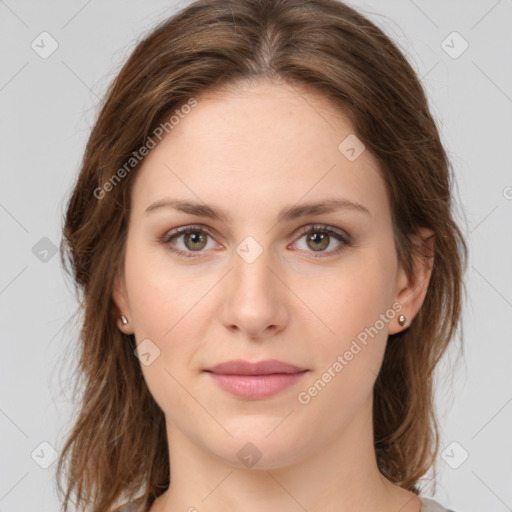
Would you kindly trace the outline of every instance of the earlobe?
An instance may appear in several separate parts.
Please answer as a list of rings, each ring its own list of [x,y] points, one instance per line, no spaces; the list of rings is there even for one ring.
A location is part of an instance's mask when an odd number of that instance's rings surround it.
[[[130,320],[131,316],[126,295],[126,288],[119,274],[114,281],[112,292],[112,298],[117,310],[115,313],[116,323],[119,329],[126,334],[133,334],[133,328]]]
[[[400,267],[397,282],[397,293],[395,298],[402,306],[400,313],[393,322],[388,330],[388,334],[394,334],[403,330],[409,327],[423,304],[429,285],[434,262],[434,244],[435,236],[432,230],[425,228],[420,228],[414,237],[414,243],[417,248],[413,256],[412,275],[409,277],[404,269]]]

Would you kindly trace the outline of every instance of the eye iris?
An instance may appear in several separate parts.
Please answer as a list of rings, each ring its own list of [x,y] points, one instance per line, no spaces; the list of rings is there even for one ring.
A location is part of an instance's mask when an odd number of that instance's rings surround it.
[[[314,232],[316,233],[311,233],[307,238],[308,244],[313,250],[322,250],[326,248],[329,244],[329,235],[322,233]],[[318,245],[310,246],[308,242],[320,242]]]
[[[199,250],[203,248],[206,244],[206,236],[198,232],[188,232],[184,234],[184,240],[185,244],[189,250]],[[191,247],[188,243],[190,240],[194,246]],[[200,247],[194,245],[200,243]]]

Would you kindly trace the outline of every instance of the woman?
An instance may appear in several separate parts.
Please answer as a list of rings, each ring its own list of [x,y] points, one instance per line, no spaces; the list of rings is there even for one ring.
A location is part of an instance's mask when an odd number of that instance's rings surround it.
[[[447,511],[440,503],[420,495],[418,481],[435,463],[439,441],[433,402],[433,371],[455,333],[461,313],[466,245],[452,215],[451,168],[418,78],[405,58],[379,28],[345,4],[335,0],[198,0],[161,24],[140,42],[111,86],[87,145],[82,167],[67,207],[61,251],[84,298],[79,368],[84,388],[78,416],[61,453],[57,472],[66,478],[63,511],[75,494],[78,510],[172,512],[176,510],[221,511]]]

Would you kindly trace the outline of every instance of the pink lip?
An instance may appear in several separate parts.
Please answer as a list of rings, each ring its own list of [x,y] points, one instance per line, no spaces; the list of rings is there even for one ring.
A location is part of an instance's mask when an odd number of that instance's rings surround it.
[[[229,360],[204,371],[210,374],[214,381],[220,388],[237,396],[248,399],[266,398],[273,395],[297,382],[308,370],[277,360],[267,360],[254,363],[242,360]]]

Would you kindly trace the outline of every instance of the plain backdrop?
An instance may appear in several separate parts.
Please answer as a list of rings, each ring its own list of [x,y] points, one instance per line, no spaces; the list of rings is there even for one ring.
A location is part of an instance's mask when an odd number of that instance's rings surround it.
[[[161,20],[189,2],[152,1],[44,1],[0,0],[0,153],[1,157],[0,220],[2,239],[0,286],[1,349],[0,354],[0,512],[58,511],[60,505],[55,490],[55,456],[69,427],[74,398],[67,384],[75,362],[69,355],[79,328],[68,320],[78,307],[74,291],[61,266],[56,249],[60,241],[64,207],[103,94],[140,37]],[[437,402],[441,432],[438,491],[432,496],[457,512],[503,512],[512,510],[512,346],[511,339],[512,315],[511,231],[512,208],[512,0],[428,0],[376,0],[372,2],[355,1],[350,4],[370,17],[395,40],[420,75],[459,182],[455,200],[461,225],[471,252],[466,281],[469,299],[464,308],[465,354],[457,363],[457,342],[441,363],[437,377]]]

